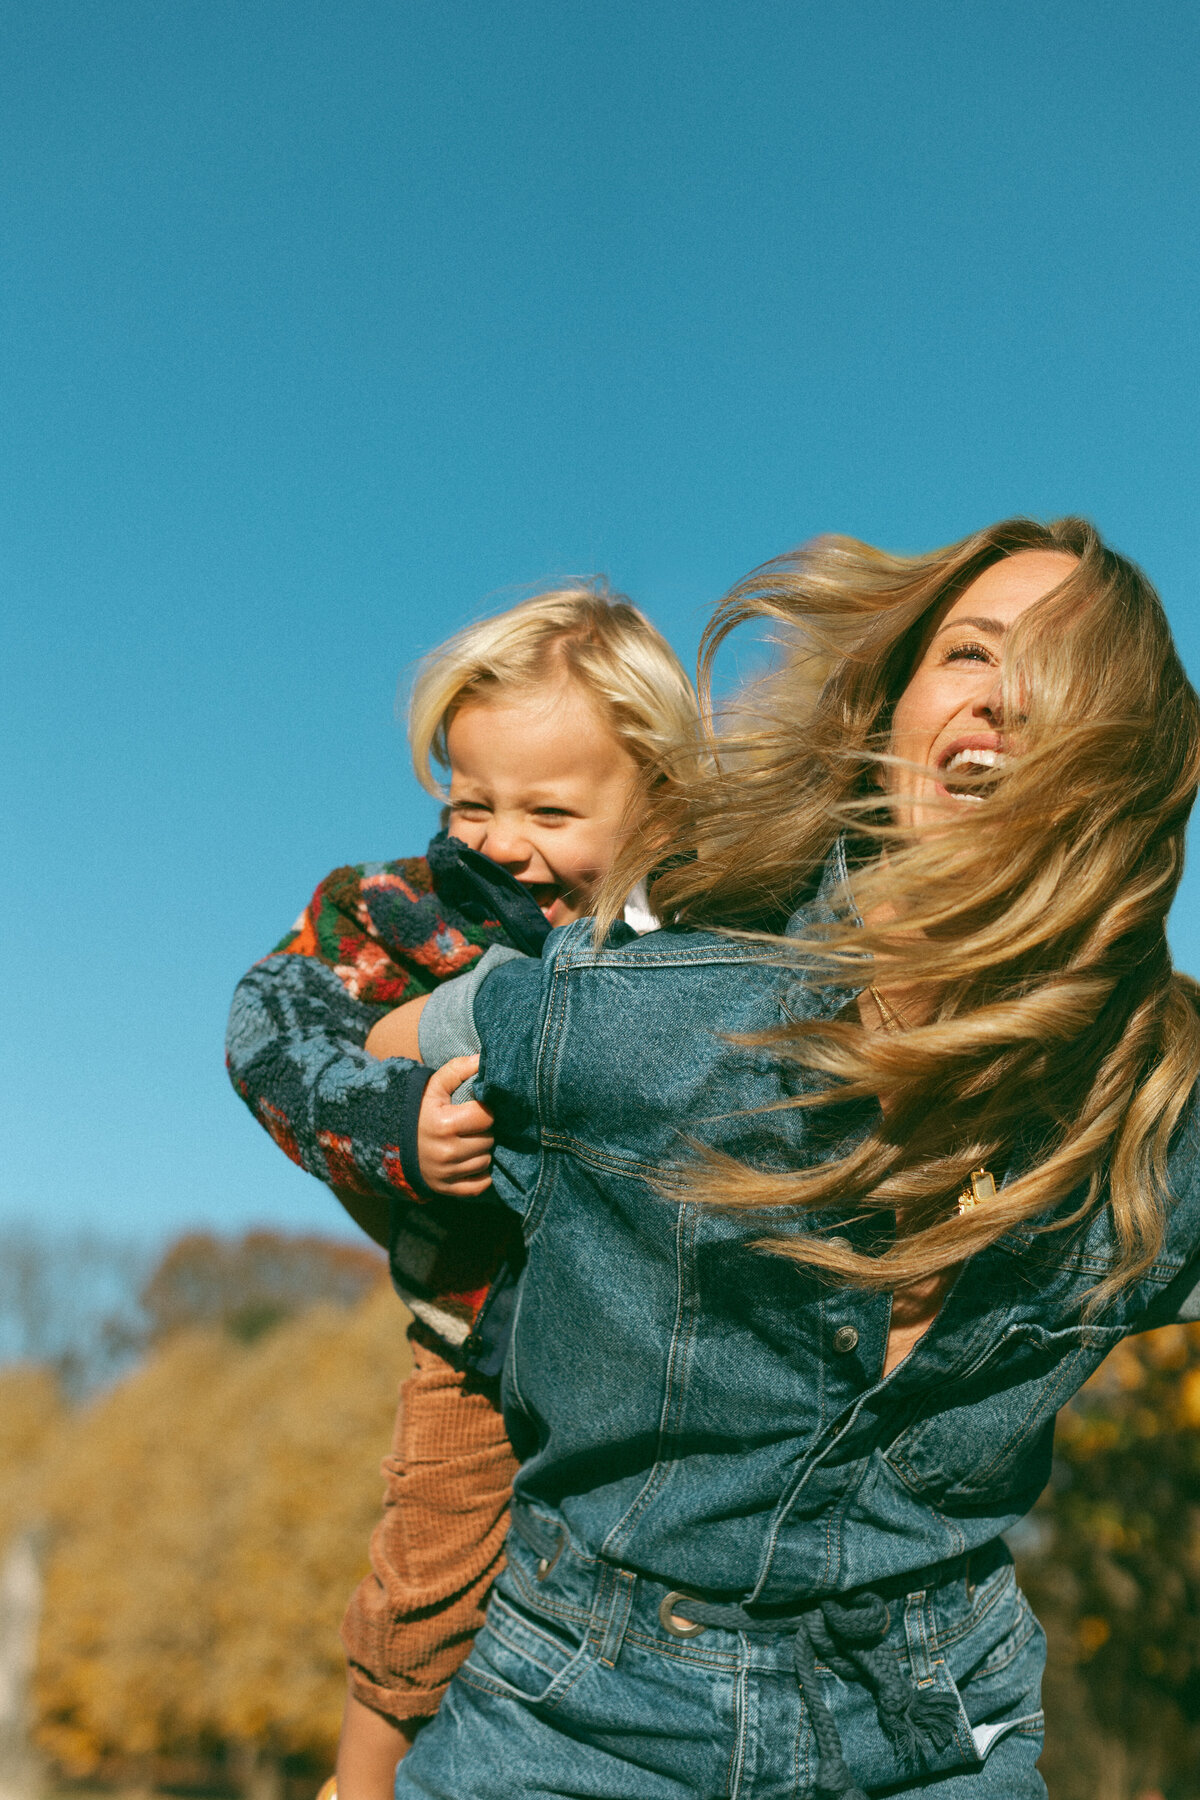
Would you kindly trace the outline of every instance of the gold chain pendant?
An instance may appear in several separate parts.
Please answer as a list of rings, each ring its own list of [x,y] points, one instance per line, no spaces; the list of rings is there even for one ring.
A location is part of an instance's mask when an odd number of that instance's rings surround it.
[[[957,1209],[960,1216],[994,1196],[996,1192],[996,1186],[993,1175],[983,1166],[971,1172],[968,1184],[960,1194],[957,1203]]]

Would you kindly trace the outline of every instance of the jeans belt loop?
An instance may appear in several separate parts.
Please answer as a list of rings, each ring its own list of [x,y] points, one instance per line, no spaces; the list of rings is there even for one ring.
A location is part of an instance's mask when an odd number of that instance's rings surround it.
[[[625,1637],[637,1578],[632,1571],[609,1566],[603,1569],[591,1626],[594,1643],[598,1640],[598,1661],[607,1668],[615,1666]]]
[[[925,1589],[920,1589],[906,1595],[904,1614],[904,1631],[913,1679],[919,1687],[925,1685],[934,1678],[932,1647],[930,1640],[932,1619]]]

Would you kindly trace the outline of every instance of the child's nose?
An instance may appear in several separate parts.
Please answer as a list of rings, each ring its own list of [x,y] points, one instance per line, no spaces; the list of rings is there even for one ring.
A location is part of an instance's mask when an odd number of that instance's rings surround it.
[[[529,860],[531,848],[526,836],[517,824],[494,819],[489,825],[481,850],[493,860],[505,866],[523,864]]]

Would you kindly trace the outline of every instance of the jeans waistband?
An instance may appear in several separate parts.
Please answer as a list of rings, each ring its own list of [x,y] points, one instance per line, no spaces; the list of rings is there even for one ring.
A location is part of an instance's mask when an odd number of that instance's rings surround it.
[[[959,1703],[953,1693],[919,1687],[904,1672],[897,1656],[884,1642],[890,1627],[888,1601],[917,1590],[934,1588],[964,1573],[971,1559],[960,1556],[843,1596],[752,1609],[742,1602],[714,1601],[680,1590],[665,1589],[657,1610],[662,1627],[672,1636],[686,1639],[712,1627],[759,1637],[790,1639],[792,1664],[811,1722],[819,1753],[817,1789],[835,1800],[866,1800],[844,1759],[839,1733],[817,1670],[818,1658],[844,1680],[861,1682],[870,1692],[883,1730],[906,1760],[918,1766],[952,1740],[959,1718]],[[512,1510],[513,1530],[537,1558],[536,1579],[547,1580],[569,1543],[567,1531],[518,1504]],[[646,1578],[603,1564],[607,1577],[624,1582],[627,1592]],[[975,1555],[993,1566],[1006,1554],[998,1544],[1000,1555],[987,1559],[982,1551]]]

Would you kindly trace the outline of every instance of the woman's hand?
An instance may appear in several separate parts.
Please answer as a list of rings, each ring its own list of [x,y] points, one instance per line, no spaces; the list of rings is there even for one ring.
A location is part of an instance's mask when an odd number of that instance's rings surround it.
[[[418,1031],[419,1018],[430,996],[426,995],[402,1004],[388,1013],[371,1028],[364,1045],[368,1053],[377,1058],[405,1057],[420,1062]]]
[[[478,1071],[479,1055],[453,1058],[436,1071],[427,1084],[418,1119],[417,1136],[418,1161],[423,1181],[436,1193],[465,1198],[484,1193],[490,1185],[494,1118],[486,1108],[473,1099],[457,1105],[450,1098],[459,1085]]]

